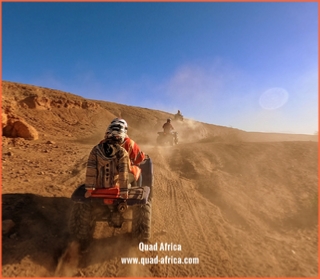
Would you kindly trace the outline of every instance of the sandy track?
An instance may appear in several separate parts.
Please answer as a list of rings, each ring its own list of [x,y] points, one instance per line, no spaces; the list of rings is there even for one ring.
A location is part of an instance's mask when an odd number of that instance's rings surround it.
[[[176,265],[171,265],[166,267],[166,274],[170,277],[177,277],[182,275],[183,277],[202,276],[219,277],[220,274],[232,274],[232,268],[223,247],[220,242],[213,241],[219,237],[217,232],[219,224],[211,216],[210,212],[214,213],[214,208],[209,209],[208,207],[203,210],[199,210],[205,201],[195,190],[192,183],[186,179],[182,179],[168,168],[168,159],[158,156],[157,165],[165,167],[155,168],[156,176],[156,188],[155,192],[159,198],[156,200],[155,207],[161,209],[154,213],[156,220],[160,219],[159,223],[163,228],[170,232],[161,238],[153,240],[158,242],[167,241],[181,244],[182,248],[180,255],[182,257],[194,257],[199,258],[199,264],[195,265],[186,265],[182,266]],[[209,219],[210,226],[204,225],[206,219]],[[183,148],[178,145],[175,149]],[[157,150],[161,154],[162,150]],[[216,223],[213,227],[214,222]]]
[[[72,266],[78,256],[78,266],[71,271],[74,276],[120,277],[124,276],[145,277],[169,277],[278,276],[292,276],[296,274],[307,276],[315,275],[317,271],[317,239],[316,218],[299,222],[298,217],[304,218],[315,212],[309,207],[298,202],[297,217],[285,218],[278,227],[274,227],[277,221],[272,216],[286,211],[287,205],[278,204],[276,208],[268,208],[276,205],[271,201],[254,212],[250,211],[251,206],[257,205],[250,197],[259,197],[259,192],[253,189],[245,194],[241,189],[265,180],[256,168],[248,178],[242,173],[242,180],[235,179],[235,171],[242,171],[235,165],[232,169],[227,164],[230,155],[223,155],[227,147],[218,145],[211,153],[211,165],[205,164],[214,171],[206,178],[199,179],[199,174],[203,172],[203,167],[190,165],[189,155],[183,157],[182,153],[192,149],[205,160],[203,149],[191,144],[188,148],[182,144],[174,147],[160,147],[146,146],[145,150],[151,157],[154,163],[155,188],[152,213],[152,235],[151,244],[172,243],[181,245],[181,251],[139,251],[138,244],[132,241],[126,230],[114,230],[103,224],[98,225],[92,245],[86,255],[74,256]],[[54,175],[55,181],[48,179],[27,188],[20,188],[20,193],[10,193],[10,186],[4,183],[6,191],[2,196],[4,218],[13,220],[17,224],[13,233],[3,239],[3,276],[26,277],[53,276],[60,259],[68,244],[67,221],[71,203],[69,197],[81,180],[84,171],[86,154],[89,150],[89,146],[84,146],[83,150],[77,154],[78,158],[75,162],[72,155],[65,165],[66,171],[73,175]],[[158,265],[121,265],[121,257],[157,257],[187,257],[199,259],[199,264],[187,265],[168,264]],[[287,174],[292,177],[288,184],[292,190],[304,192],[305,199],[312,199],[312,189],[317,190],[310,183],[312,179],[312,172],[301,169],[301,173],[293,170]],[[315,144],[297,145],[292,142],[292,148],[305,154],[305,160],[311,160],[312,150],[317,148]],[[245,164],[258,166],[268,162],[268,155],[252,156]],[[304,174],[305,190],[290,184],[300,177]],[[20,176],[10,180],[12,189],[17,189],[21,180]],[[270,165],[263,172],[282,172],[279,168],[275,169]],[[272,144],[271,148],[277,153],[283,147]],[[239,157],[243,156],[240,150],[247,152],[246,147],[238,147]],[[38,156],[39,166],[46,166],[41,162],[47,158]],[[4,175],[4,182],[8,181],[10,173]],[[294,204],[289,202],[290,208],[294,211]],[[233,189],[236,193],[228,192],[228,187]],[[278,196],[286,193],[283,189]],[[65,275],[69,275],[71,266]],[[231,200],[236,196],[238,200]]]

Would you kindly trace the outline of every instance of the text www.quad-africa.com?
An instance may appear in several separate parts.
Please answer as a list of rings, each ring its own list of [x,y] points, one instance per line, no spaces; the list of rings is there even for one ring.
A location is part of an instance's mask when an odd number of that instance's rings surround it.
[[[156,257],[142,257],[138,258],[138,257],[125,258],[121,258],[121,263],[124,264],[138,264],[142,265],[155,264],[183,264],[199,264],[199,258],[196,257],[194,258],[187,257],[183,258],[170,256],[160,257],[160,259],[157,255]]]

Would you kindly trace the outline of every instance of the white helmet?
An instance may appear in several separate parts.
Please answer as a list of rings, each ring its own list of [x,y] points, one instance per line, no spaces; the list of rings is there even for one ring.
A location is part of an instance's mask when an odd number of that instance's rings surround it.
[[[118,118],[116,118],[111,121],[111,125],[123,125],[126,131],[127,131],[128,127],[127,123],[124,119]]]
[[[106,139],[109,139],[118,142],[122,143],[124,140],[127,134],[127,124],[125,120],[123,119],[117,118],[113,120],[112,120],[111,124],[108,127],[105,136]]]

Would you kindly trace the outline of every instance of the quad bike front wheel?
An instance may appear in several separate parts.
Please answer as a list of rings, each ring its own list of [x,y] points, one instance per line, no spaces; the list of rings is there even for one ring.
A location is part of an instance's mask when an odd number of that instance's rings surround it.
[[[73,204],[69,221],[69,231],[71,235],[72,239],[77,241],[80,243],[81,249],[86,249],[92,239],[96,223],[91,204],[74,202]]]
[[[139,240],[140,241],[147,241],[150,239],[151,235],[151,202],[147,202],[146,204],[134,207],[133,210],[132,230],[132,234],[134,238]]]

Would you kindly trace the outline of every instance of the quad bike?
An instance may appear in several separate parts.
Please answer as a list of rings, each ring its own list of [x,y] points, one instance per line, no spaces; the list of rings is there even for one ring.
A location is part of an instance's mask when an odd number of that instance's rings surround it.
[[[175,114],[174,116],[174,120],[179,121],[183,121],[183,115],[181,114]]]
[[[177,146],[178,142],[178,132],[172,132],[168,133],[162,132],[158,132],[157,143],[158,144],[160,145],[169,144],[173,146],[175,143]]]
[[[93,236],[95,225],[97,221],[104,221],[108,223],[109,227],[117,228],[121,228],[124,223],[128,222],[128,229],[131,233],[134,239],[141,241],[147,241],[151,236],[151,206],[153,183],[153,167],[151,159],[149,157],[140,164],[142,179],[142,187],[135,186],[129,187],[128,199],[119,198],[119,188],[97,189],[93,190],[89,198],[84,197],[86,190],[84,184],[80,185],[74,192],[71,197],[73,204],[69,221],[69,231],[73,240],[78,241],[82,249],[87,248]],[[127,218],[128,214],[131,218]]]

